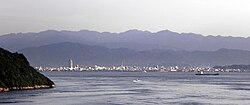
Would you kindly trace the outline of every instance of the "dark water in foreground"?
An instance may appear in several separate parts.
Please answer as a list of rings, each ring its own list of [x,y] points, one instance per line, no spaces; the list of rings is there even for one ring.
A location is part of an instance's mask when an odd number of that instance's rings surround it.
[[[23,105],[157,105],[155,104],[164,105],[236,105],[234,104],[246,105],[250,105],[250,73],[222,73],[218,76],[195,76],[194,73],[170,73],[150,72],[146,73],[140,72],[42,72],[56,83],[56,87],[52,89],[29,90],[5,92],[0,94],[0,104]],[[132,82],[136,79],[142,80],[138,82]]]

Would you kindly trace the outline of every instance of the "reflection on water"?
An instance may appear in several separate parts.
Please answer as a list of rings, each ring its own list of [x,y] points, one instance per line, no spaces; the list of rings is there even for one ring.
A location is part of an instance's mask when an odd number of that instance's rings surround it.
[[[39,105],[43,104],[52,105],[83,105],[81,104],[90,105],[144,105],[166,104],[175,105],[214,105],[243,104],[248,105],[250,102],[250,81],[249,73],[246,74],[242,73],[223,73],[218,76],[196,76],[192,73],[167,73],[151,72],[147,73],[139,72],[42,72],[56,83],[56,87],[51,89],[27,90],[19,91],[15,91],[0,93],[0,104],[23,105]],[[137,82],[132,81],[137,79],[141,80]]]

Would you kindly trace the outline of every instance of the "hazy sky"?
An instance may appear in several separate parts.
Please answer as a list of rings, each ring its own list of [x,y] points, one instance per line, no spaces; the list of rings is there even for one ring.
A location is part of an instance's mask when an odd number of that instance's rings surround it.
[[[86,29],[98,31],[121,32],[131,29],[147,30],[154,32],[166,29],[180,33],[185,32],[185,33],[189,32],[198,33],[206,35],[221,35],[226,36],[230,35],[235,36],[250,36],[250,0],[0,0],[0,35],[13,32],[36,32],[50,29],[61,30],[70,30],[77,31],[82,29]]]

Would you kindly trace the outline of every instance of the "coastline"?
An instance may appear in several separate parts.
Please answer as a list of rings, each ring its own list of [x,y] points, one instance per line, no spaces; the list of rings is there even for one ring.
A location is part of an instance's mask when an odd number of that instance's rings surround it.
[[[45,89],[52,88],[55,86],[53,85],[34,85],[36,86],[32,86],[20,87],[14,87],[6,88],[0,87],[0,92],[5,92],[15,90],[25,90],[38,89]]]

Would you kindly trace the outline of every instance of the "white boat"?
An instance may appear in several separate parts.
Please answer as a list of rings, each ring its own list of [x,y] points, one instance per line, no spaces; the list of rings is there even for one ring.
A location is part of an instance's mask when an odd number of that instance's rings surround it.
[[[132,81],[135,83],[140,82],[142,80],[136,79]]]
[[[194,75],[219,75],[219,73],[205,73],[202,71],[199,72]]]

